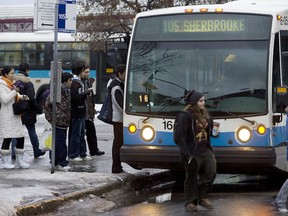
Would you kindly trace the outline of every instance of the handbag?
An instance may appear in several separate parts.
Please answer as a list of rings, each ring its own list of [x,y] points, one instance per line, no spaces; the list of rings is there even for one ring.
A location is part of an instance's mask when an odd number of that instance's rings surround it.
[[[100,120],[108,124],[113,124],[112,117],[112,104],[111,95],[111,91],[108,91],[107,96],[106,94],[105,99],[100,111],[97,117]]]
[[[29,102],[27,100],[19,99],[18,101],[13,104],[13,111],[15,115],[20,115],[29,110]]]
[[[51,124],[46,121],[45,120],[44,126],[44,130],[40,140],[39,139],[40,143],[40,146],[39,146],[42,151],[51,151],[52,149],[52,129]]]

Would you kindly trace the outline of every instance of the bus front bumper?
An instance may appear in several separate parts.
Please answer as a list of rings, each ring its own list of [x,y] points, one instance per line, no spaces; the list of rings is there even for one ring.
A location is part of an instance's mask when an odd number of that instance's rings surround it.
[[[269,172],[273,169],[278,170],[275,168],[276,160],[275,148],[251,147],[213,147],[217,163],[217,173],[264,173]],[[121,161],[126,163],[136,169],[149,168],[155,168],[177,170],[183,170],[183,168],[178,147],[160,146],[142,146],[137,145],[133,146],[128,146],[124,145],[121,149]]]

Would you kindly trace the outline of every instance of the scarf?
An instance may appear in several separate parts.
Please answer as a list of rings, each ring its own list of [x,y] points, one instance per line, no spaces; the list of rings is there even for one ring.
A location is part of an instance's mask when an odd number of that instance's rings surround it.
[[[13,86],[13,82],[12,82],[8,79],[6,77],[2,76],[2,80],[6,82],[4,83],[6,83],[8,88],[12,90],[14,89]],[[16,103],[19,99],[20,99],[18,95],[18,93],[15,98]]]

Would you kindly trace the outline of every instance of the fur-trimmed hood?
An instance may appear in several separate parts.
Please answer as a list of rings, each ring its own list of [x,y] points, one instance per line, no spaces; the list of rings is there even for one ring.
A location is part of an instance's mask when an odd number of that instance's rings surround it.
[[[31,82],[31,78],[27,76],[25,76],[25,74],[18,72],[20,73],[15,74],[14,79],[15,77],[15,81],[19,81],[17,80],[24,82],[22,83],[26,83]]]

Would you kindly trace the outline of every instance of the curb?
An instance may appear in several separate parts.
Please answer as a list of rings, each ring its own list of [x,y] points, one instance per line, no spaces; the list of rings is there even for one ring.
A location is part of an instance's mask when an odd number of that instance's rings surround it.
[[[70,201],[77,200],[86,197],[91,194],[96,196],[100,196],[105,193],[108,193],[114,190],[125,188],[125,192],[130,191],[136,191],[142,188],[150,188],[165,181],[171,180],[171,176],[170,171],[166,170],[154,173],[145,172],[141,172],[134,174],[125,174],[125,176],[120,176],[124,174],[116,175],[116,181],[100,186],[94,188],[86,189],[66,194],[59,197],[54,198],[47,200],[42,201],[31,204],[20,206],[15,207],[17,216],[27,216],[43,214],[50,213],[56,210],[61,206]]]

